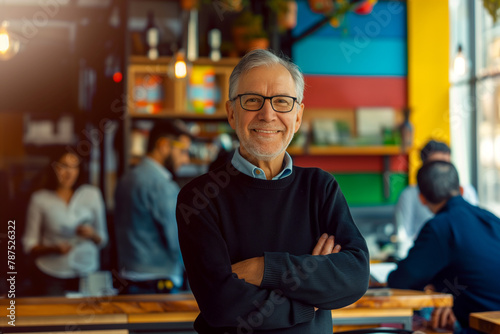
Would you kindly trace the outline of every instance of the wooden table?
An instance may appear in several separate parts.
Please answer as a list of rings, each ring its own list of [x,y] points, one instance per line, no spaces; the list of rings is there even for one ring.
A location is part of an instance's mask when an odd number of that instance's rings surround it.
[[[383,289],[371,289],[358,301],[344,308],[332,311],[332,315],[334,326],[355,325],[370,325],[374,326],[389,323],[398,323],[403,325],[403,329],[412,329],[412,319],[414,311],[428,307],[449,307],[453,306],[453,296],[449,294],[408,290],[390,289]]]
[[[489,312],[481,312],[471,313],[469,317],[469,323],[470,327],[479,331],[490,334],[500,334],[500,311],[493,311]]]
[[[176,294],[174,295],[135,295],[77,298],[48,297],[38,298],[16,298],[15,303],[15,327],[9,325],[8,311],[9,299],[0,299],[0,326],[3,332],[47,332],[54,331],[65,332],[78,330],[93,331],[101,331],[101,333],[118,334],[117,330],[131,331],[158,330],[166,331],[173,330],[187,330],[192,328],[192,323],[200,311],[194,298],[191,294]],[[389,293],[381,295],[374,295],[368,294],[352,305],[332,312],[334,323],[359,323],[360,319],[377,319],[377,323],[391,319],[404,317],[411,320],[413,310],[425,307],[452,306],[453,300],[452,295],[436,293],[427,293],[418,291],[389,289]]]

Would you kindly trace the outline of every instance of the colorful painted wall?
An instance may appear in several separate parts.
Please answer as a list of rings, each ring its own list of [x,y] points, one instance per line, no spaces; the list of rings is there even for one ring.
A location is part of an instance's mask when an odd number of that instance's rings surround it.
[[[409,166],[410,183],[414,184],[416,180],[416,173],[421,166],[418,149],[425,145],[428,140],[433,139],[439,140],[450,144],[449,84],[449,17],[448,0],[407,0],[408,14],[408,105],[412,110],[411,120],[415,126],[414,150],[410,153]]]
[[[305,113],[314,113],[320,110],[333,114],[342,112],[355,113],[356,107],[393,107],[399,114],[408,104],[407,6],[405,2],[397,1],[378,1],[370,15],[348,14],[340,28],[335,28],[328,24],[313,34],[294,44],[292,57],[305,74],[306,86],[304,101],[306,108]],[[293,158],[297,165],[322,167],[336,176],[350,205],[370,205],[395,203],[400,192],[408,183],[408,161],[406,155],[396,155],[389,158],[374,154],[355,156],[351,155],[317,156],[298,155]],[[310,11],[307,1],[299,1],[298,24],[293,33],[296,37],[324,16]],[[388,190],[384,188],[384,181]]]

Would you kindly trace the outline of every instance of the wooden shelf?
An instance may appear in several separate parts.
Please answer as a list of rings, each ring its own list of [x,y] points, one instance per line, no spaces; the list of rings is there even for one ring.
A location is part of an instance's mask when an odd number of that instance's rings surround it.
[[[387,145],[388,146],[324,146],[326,147],[318,146],[310,146],[308,150],[310,155],[396,155],[405,154],[402,151],[400,146],[392,145],[391,146]]]
[[[231,67],[231,69],[239,63],[240,58],[236,57],[222,58],[216,62],[212,61],[209,57],[201,57],[191,63],[194,65],[205,65],[216,66]],[[155,60],[151,60],[145,56],[133,56],[129,57],[129,64],[156,65],[166,65],[172,63],[172,57],[160,57]]]
[[[186,120],[200,120],[207,121],[211,120],[218,121],[226,120],[227,118],[226,114],[221,113],[209,114],[199,114],[192,112],[187,111],[171,110],[162,110],[161,112],[153,114],[141,113],[132,112],[128,114],[131,118],[138,119],[157,119],[161,118],[166,119],[174,119],[178,118]]]
[[[303,147],[294,146],[290,146],[287,148],[287,152],[291,155],[303,155],[305,151]]]
[[[405,154],[409,152],[403,152],[400,146],[394,145],[386,146],[310,146],[306,149],[301,147],[289,147],[287,150],[289,154],[294,155],[380,155],[385,156]]]

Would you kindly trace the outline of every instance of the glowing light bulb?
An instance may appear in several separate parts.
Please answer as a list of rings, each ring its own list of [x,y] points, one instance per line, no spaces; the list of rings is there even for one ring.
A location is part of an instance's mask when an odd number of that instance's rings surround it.
[[[185,78],[187,74],[187,66],[183,56],[179,55],[175,63],[174,68],[175,77],[179,79]]]
[[[16,55],[19,51],[20,47],[20,41],[12,37],[12,36],[7,29],[8,25],[8,21],[3,21],[0,27],[0,60],[7,60],[11,58]]]
[[[10,42],[9,35],[5,32],[1,32],[0,35],[0,53],[6,53],[9,48],[10,44]]]

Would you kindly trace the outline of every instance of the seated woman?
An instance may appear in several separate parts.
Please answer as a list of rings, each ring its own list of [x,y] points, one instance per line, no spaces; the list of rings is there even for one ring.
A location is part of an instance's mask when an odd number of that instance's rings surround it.
[[[22,240],[25,253],[33,257],[38,272],[35,282],[37,286],[35,290],[41,295],[64,295],[66,291],[79,291],[79,278],[98,270],[100,266],[99,257],[99,251],[107,242],[108,237],[106,223],[104,202],[100,190],[92,185],[82,184],[83,175],[80,171],[81,161],[78,156],[66,149],[57,154],[48,167],[45,185],[42,189],[33,193],[28,207],[25,232]]]

